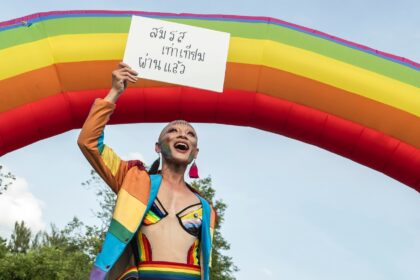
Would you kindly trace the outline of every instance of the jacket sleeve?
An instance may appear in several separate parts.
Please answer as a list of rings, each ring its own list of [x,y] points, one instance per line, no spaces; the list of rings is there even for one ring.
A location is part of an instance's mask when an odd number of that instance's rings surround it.
[[[141,167],[143,166],[140,161],[123,161],[111,148],[104,144],[104,128],[115,108],[115,104],[103,99],[97,98],[94,103],[86,120],[82,128],[77,141],[79,147],[86,158],[94,169],[111,188],[117,194],[121,186],[125,175],[129,169],[135,165]]]

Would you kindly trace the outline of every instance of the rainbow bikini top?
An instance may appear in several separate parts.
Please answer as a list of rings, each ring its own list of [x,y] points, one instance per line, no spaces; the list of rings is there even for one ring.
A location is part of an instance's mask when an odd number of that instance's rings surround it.
[[[186,207],[177,213],[176,212],[176,217],[177,217],[182,228],[187,232],[195,237],[199,237],[202,221],[202,209],[201,207],[192,211],[188,212],[187,210],[195,206],[201,205],[201,202],[200,202]],[[157,197],[156,198],[142,223],[146,226],[158,223],[160,221],[166,217],[168,213],[163,205]]]

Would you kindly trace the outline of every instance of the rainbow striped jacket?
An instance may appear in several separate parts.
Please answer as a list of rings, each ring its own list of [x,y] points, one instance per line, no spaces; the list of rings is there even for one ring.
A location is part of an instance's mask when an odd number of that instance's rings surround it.
[[[83,154],[92,166],[117,195],[115,207],[110,225],[100,252],[96,258],[95,263],[90,275],[90,279],[114,279],[124,271],[132,258],[132,248],[128,245],[141,225],[143,220],[158,192],[161,181],[161,175],[149,175],[139,160],[129,161],[122,160],[111,148],[104,144],[104,128],[117,105],[97,97],[82,128],[77,142]],[[203,216],[201,238],[201,248],[200,261],[203,280],[209,280],[209,269],[211,265],[211,251],[213,234],[216,216],[214,208],[204,199],[197,194],[203,205]]]

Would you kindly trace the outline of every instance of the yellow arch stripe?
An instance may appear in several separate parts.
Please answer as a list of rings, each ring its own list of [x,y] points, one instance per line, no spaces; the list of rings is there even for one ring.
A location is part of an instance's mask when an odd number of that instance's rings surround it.
[[[261,65],[285,71],[330,85],[345,90],[411,113],[420,117],[420,88],[413,86],[367,70],[302,49],[271,41],[262,41],[240,38],[234,38],[233,42],[230,46],[229,61],[234,62]]]
[[[31,43],[24,44],[9,48],[0,50],[0,61],[2,62],[0,65],[0,80],[2,80],[27,72],[54,64],[54,60],[50,51],[48,40],[42,40]]]
[[[84,61],[109,60],[115,60],[122,59],[127,38],[127,34],[100,34],[92,35],[65,35],[52,37],[29,43],[20,45],[2,50],[0,50],[0,58],[2,62],[0,66],[0,80],[6,79],[23,73],[49,66],[55,63],[60,63]]]
[[[273,41],[239,38],[235,37],[231,39],[228,61],[247,64],[263,65],[296,74],[363,96],[416,115],[420,117],[420,89],[416,87],[401,82],[361,68],[308,51]],[[80,61],[109,60],[117,60],[122,58],[127,34],[94,34],[78,35],[64,35],[52,37],[34,42],[13,47],[0,51],[0,57],[3,63],[0,67],[0,80],[56,63],[60,63]]]

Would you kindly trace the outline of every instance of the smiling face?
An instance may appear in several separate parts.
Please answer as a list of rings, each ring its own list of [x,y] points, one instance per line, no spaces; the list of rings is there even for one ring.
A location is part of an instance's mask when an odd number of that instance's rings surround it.
[[[187,121],[178,120],[170,123],[163,129],[159,137],[159,142],[155,145],[156,152],[161,152],[163,157],[164,161],[168,161],[176,164],[187,165],[192,162],[193,159],[197,157],[198,151],[197,145],[198,141],[196,133],[194,129]]]

